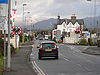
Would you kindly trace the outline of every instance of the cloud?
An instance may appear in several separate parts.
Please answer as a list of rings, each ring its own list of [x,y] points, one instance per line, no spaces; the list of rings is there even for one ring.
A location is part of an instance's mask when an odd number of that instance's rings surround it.
[[[61,17],[64,18],[70,18],[71,14],[73,14],[73,13],[77,15],[79,19],[80,18],[84,18],[84,17],[93,15],[93,4],[90,4],[94,2],[87,3],[87,1],[85,0],[17,0],[17,9],[16,18],[18,23],[19,19],[21,23],[23,17],[23,3],[25,3],[28,5],[24,7],[25,8],[25,12],[28,11],[30,11],[30,14],[25,14],[25,16],[28,16],[33,18],[35,20],[33,21],[38,21],[49,18],[57,18],[57,14],[60,13]],[[16,0],[12,0],[12,8],[14,8],[14,1]],[[99,0],[97,0],[98,3]]]
[[[91,1],[83,0],[82,2],[93,4],[94,4],[95,1],[96,1],[96,4],[100,4],[100,0],[92,0]]]

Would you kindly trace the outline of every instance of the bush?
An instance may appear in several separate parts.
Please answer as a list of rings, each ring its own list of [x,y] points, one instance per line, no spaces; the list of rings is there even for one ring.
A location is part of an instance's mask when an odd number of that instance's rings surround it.
[[[91,47],[92,46],[94,45],[91,38],[88,39],[88,43]]]
[[[0,39],[0,53],[3,57],[4,51],[4,40],[2,39]],[[15,49],[14,49],[13,45],[10,44],[11,52],[11,54],[15,53]],[[6,53],[8,48],[8,43],[6,43]],[[7,56],[7,53],[6,54]]]
[[[4,46],[4,42],[3,39],[0,38],[0,54],[3,55]]]
[[[25,36],[24,40],[26,43],[27,40],[27,36]]]
[[[22,35],[20,35],[20,42],[22,42]]]
[[[79,45],[88,45],[88,44],[87,40],[83,38],[84,39],[80,39]]]

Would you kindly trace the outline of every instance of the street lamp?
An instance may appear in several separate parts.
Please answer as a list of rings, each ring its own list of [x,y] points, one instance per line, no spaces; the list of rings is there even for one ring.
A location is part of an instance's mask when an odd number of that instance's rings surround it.
[[[23,4],[23,36],[22,41],[24,44],[24,6],[28,5],[27,4]]]

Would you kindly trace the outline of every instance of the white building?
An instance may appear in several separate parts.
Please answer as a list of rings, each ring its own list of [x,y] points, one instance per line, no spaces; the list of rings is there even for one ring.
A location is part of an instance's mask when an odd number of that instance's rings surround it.
[[[61,35],[63,35],[63,32],[66,32],[66,34],[64,34],[65,37],[64,37],[64,40],[63,41],[64,43],[75,43],[78,42],[78,38],[80,38],[81,31],[84,29],[84,22],[83,19],[76,19],[76,17],[75,14],[72,14],[71,19],[60,19],[60,16],[58,15],[58,23],[57,26],[55,26],[55,28],[56,30],[60,30],[61,31]],[[76,34],[77,31],[79,31],[79,33],[78,34]],[[62,36],[63,37],[63,36]],[[68,39],[69,39],[69,40]],[[77,41],[76,41],[77,40]]]

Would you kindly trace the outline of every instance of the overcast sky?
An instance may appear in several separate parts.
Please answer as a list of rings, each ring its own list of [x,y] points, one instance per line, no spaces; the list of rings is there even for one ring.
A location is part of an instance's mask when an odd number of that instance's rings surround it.
[[[94,9],[93,11],[94,7],[93,4],[93,0],[90,2],[85,1],[87,0],[17,0],[17,10],[16,17],[16,21],[22,21],[23,7],[23,3],[25,3],[28,5],[26,6],[25,7],[25,11],[30,11],[30,14],[25,14],[25,16],[29,16],[30,18],[30,16],[34,19],[31,19],[35,22],[45,19],[50,18],[57,18],[57,14],[60,13],[62,19],[63,18],[71,18],[69,17],[73,14],[76,14],[77,16],[77,18],[82,18],[89,17],[93,16],[94,12],[93,13]],[[97,0],[97,15],[100,15],[100,0]],[[12,0],[12,8],[14,8],[14,1],[16,0]]]

